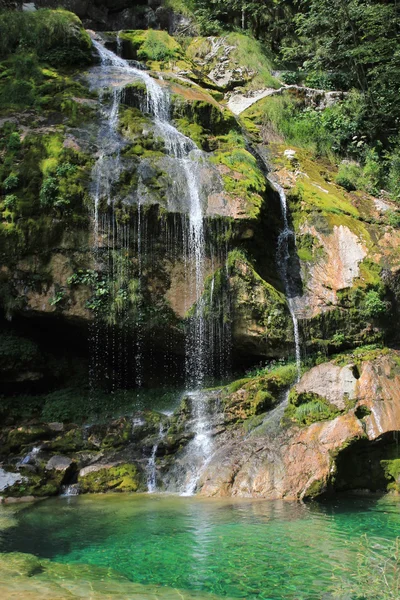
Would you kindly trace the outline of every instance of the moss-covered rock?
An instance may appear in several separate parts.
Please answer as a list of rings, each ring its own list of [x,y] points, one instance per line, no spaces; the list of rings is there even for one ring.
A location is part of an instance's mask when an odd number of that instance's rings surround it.
[[[83,476],[80,476],[78,480],[80,488],[83,493],[102,493],[111,491],[116,492],[137,492],[141,485],[141,476],[137,467],[132,464],[121,464],[121,465],[104,468],[94,471],[88,473]]]
[[[384,470],[385,476],[389,482],[387,488],[389,491],[393,491],[400,494],[400,457],[392,460],[384,460],[380,462]]]
[[[232,333],[237,348],[252,354],[274,357],[290,353],[293,347],[292,326],[290,315],[284,296],[260,277],[244,254],[236,250],[231,252],[228,258],[229,280],[230,291],[234,307]]]
[[[290,423],[296,423],[300,425],[309,425],[320,421],[331,420],[341,412],[335,405],[331,403],[324,397],[312,392],[304,393],[299,393],[295,390],[292,390],[289,396],[289,403],[285,410],[282,422],[286,425]]]
[[[266,372],[256,377],[239,380],[234,382],[224,389],[222,395],[224,410],[224,418],[227,423],[240,422],[265,413],[273,407],[279,400],[281,395],[296,379],[296,368],[294,364],[280,367],[274,369],[270,372]],[[254,419],[251,426],[254,426]]]
[[[206,38],[198,37],[193,39],[186,50],[188,57],[198,64],[203,74],[224,90],[230,90],[240,86],[246,90],[250,89],[255,90],[267,87],[279,87],[279,82],[271,75],[272,65],[271,57],[267,56],[265,49],[259,42],[243,34],[237,33],[230,33],[223,37],[217,38],[210,37]]]
[[[2,495],[6,497],[14,497],[18,498],[25,497],[38,497],[38,498],[58,495],[60,491],[62,483],[66,475],[65,472],[57,471],[55,470],[51,471],[29,472],[24,469],[22,474],[23,476],[23,480],[18,482],[2,491]]]
[[[38,441],[47,440],[53,436],[54,434],[50,428],[44,425],[34,425],[30,426],[23,426],[10,430],[8,434],[6,443],[9,451],[18,452],[28,445]]]

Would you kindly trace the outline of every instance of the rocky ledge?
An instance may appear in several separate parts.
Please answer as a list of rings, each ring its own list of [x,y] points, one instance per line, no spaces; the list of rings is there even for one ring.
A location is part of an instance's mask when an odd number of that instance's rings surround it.
[[[305,499],[347,490],[400,491],[397,433],[400,429],[400,351],[367,347],[340,356],[307,370],[299,382],[289,389],[296,376],[294,365],[281,366],[235,382],[229,386],[202,393],[210,416],[213,453],[199,479],[200,494],[207,496],[231,496],[297,499]],[[108,423],[82,426],[58,423],[31,423],[20,427],[3,429],[1,444],[4,460],[0,474],[0,492],[7,503],[12,498],[41,497],[63,493],[134,492],[147,491],[152,481],[158,490],[179,491],[192,459],[189,450],[193,436],[193,397],[184,397],[178,409],[170,416],[152,411],[143,411]]]

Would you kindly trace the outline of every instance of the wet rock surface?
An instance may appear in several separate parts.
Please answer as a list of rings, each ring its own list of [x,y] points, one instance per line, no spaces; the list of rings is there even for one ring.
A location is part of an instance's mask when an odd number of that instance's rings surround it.
[[[250,436],[237,428],[229,440],[225,438],[202,475],[201,484],[201,493],[208,496],[226,496],[231,495],[255,497],[302,499],[334,491],[335,485],[339,485],[342,469],[340,461],[341,452],[346,451],[350,457],[353,451],[357,455],[358,444],[363,443],[373,448],[375,443],[387,444],[386,455],[389,459],[395,449],[391,446],[393,438],[384,436],[400,429],[400,386],[399,354],[395,352],[387,352],[382,355],[378,351],[371,359],[359,357],[357,377],[354,377],[354,363],[341,366],[331,362],[315,367],[309,371],[293,389],[292,394],[324,394],[342,410],[336,417],[323,422],[317,413],[314,424],[299,427],[284,421],[285,425],[278,426],[273,435],[263,435],[262,424],[258,423]],[[384,489],[387,485],[380,462],[385,455],[384,448],[369,466],[364,465],[352,486],[350,473],[346,481],[347,489],[363,488]],[[372,484],[368,474],[372,464],[380,474]]]

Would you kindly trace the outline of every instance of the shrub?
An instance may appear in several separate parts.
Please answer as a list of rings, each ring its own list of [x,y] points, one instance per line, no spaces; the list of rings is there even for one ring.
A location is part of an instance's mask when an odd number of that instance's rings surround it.
[[[21,143],[20,136],[18,132],[14,132],[10,134],[7,144],[7,148],[12,151],[16,151],[20,149],[21,145]]]
[[[304,82],[306,86],[317,89],[328,90],[333,90],[334,88],[332,77],[329,73],[323,72],[310,72],[307,76]]]
[[[287,72],[282,72],[280,75],[280,79],[285,83],[289,85],[299,84],[301,80],[301,75],[299,71],[285,71]]]
[[[83,28],[79,18],[67,11],[59,9],[55,10],[44,9],[32,12],[7,11],[0,14],[0,57],[22,50],[36,53],[38,57],[56,65],[84,64],[91,62],[91,41],[89,36]],[[22,71],[26,72],[34,65],[26,58],[20,64]]]
[[[40,202],[41,207],[47,207],[54,206],[57,200],[58,194],[58,180],[54,177],[50,176],[43,181],[39,196]]]
[[[399,228],[400,226],[400,211],[395,211],[389,210],[386,214],[388,224],[391,226],[395,228]]]
[[[11,174],[4,180],[3,184],[3,188],[7,191],[13,190],[14,189],[18,187],[19,183],[19,179],[17,175],[15,174]]]
[[[394,200],[400,200],[400,147],[397,147],[393,153],[389,157],[388,189],[391,195]]]
[[[361,168],[357,163],[351,162],[342,162],[339,168],[338,173],[335,179],[336,183],[345,189],[349,192],[358,189],[360,186],[360,182],[362,179],[362,172]]]
[[[16,195],[12,194],[6,196],[4,202],[4,207],[8,210],[15,210],[15,207],[16,209],[18,199]]]
[[[386,302],[381,299],[381,295],[378,291],[374,290],[370,290],[366,295],[363,304],[363,312],[366,317],[373,318],[378,318],[384,316],[388,311],[388,307]]]

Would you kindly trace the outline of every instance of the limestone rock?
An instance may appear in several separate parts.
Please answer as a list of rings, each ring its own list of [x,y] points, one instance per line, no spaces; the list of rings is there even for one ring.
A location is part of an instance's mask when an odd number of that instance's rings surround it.
[[[73,460],[65,456],[59,455],[55,455],[47,462],[46,466],[46,470],[50,470],[63,471],[67,470],[71,465]]]
[[[223,435],[210,462],[202,476],[201,493],[208,496],[239,496],[296,499],[315,496],[335,485],[333,478],[340,463],[341,452],[347,451],[351,460],[351,450],[358,447],[357,442],[367,444],[373,442],[394,431],[400,431],[400,353],[393,351],[376,351],[375,355],[359,361],[359,378],[355,377],[354,362],[342,367],[331,362],[315,367],[305,374],[296,388],[304,393],[317,393],[329,397],[330,401],[342,409],[342,413],[332,420],[315,422],[306,427],[277,428],[274,433],[263,436],[262,424],[249,436],[238,428],[233,433]],[[353,399],[353,408],[345,407],[348,399]],[[364,473],[364,481],[368,479]],[[363,481],[362,477],[356,481]]]
[[[4,469],[0,468],[0,492],[2,492],[16,483],[21,483],[26,479],[19,473],[6,472]]]
[[[308,371],[302,378],[300,383],[295,386],[296,393],[304,393],[311,392],[325,398],[331,403],[341,410],[346,408],[345,400],[350,400],[355,399],[357,382],[352,365],[341,367],[331,363],[324,363]]]

